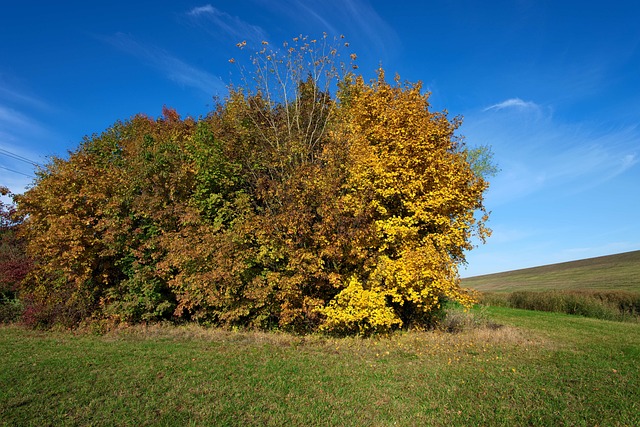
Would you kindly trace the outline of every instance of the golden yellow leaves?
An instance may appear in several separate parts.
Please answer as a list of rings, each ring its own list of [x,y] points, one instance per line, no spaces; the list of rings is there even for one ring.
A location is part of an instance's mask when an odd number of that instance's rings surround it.
[[[221,324],[359,333],[381,332],[413,324],[426,325],[445,299],[470,305],[474,297],[460,288],[457,270],[474,232],[486,236],[485,219],[475,220],[487,184],[472,170],[455,133],[460,121],[429,110],[428,96],[421,93],[421,84],[387,83],[382,68],[376,80],[368,84],[339,61],[341,44],[329,45],[326,34],[320,39],[295,38],[281,50],[271,50],[265,40],[252,60],[256,67],[253,86],[232,90],[225,102],[199,123],[166,109],[163,119],[136,118],[88,141],[71,159],[51,165],[51,178],[42,179],[25,198],[32,248],[41,261],[39,273],[60,279],[60,287],[108,315],[126,319],[158,317],[172,311],[174,316]],[[336,85],[340,88],[336,100],[328,95]],[[89,297],[73,289],[91,290]],[[246,40],[236,46],[246,48]]]
[[[417,313],[428,313],[438,308],[442,299],[456,300],[468,306],[474,298],[459,287],[457,264],[464,257],[463,250],[469,248],[470,231],[478,227],[472,214],[482,203],[482,193],[486,186],[473,172],[457,147],[453,134],[458,123],[447,121],[445,114],[429,112],[428,96],[422,95],[420,84],[401,84],[397,77],[395,86],[388,84],[381,69],[376,80],[368,86],[360,76],[346,83],[340,95],[348,99],[339,115],[347,119],[342,124],[343,139],[350,141],[350,159],[346,188],[350,189],[341,200],[353,212],[369,211],[371,231],[377,244],[375,250],[369,252],[369,266],[361,272],[360,290],[351,282],[345,284],[349,298],[360,301],[362,292],[375,292],[400,306],[411,304]],[[359,319],[348,318],[348,313],[353,313],[353,303],[345,304],[346,296],[337,296],[342,300],[325,313],[335,323],[338,319],[365,322],[366,305],[360,304]],[[381,310],[373,305],[369,304],[369,310]],[[417,319],[402,318],[405,323]]]
[[[321,329],[345,333],[357,333],[363,335],[375,332],[384,332],[389,331],[394,327],[402,326],[402,321],[391,307],[387,306],[384,292],[372,289],[365,290],[356,277],[351,277],[347,285],[336,297],[331,300],[327,306],[317,310],[326,317]]]

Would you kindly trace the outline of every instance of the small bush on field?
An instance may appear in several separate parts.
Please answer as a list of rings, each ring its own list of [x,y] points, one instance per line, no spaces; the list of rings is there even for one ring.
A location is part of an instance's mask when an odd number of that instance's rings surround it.
[[[507,306],[507,307],[540,311],[564,313],[607,320],[622,321],[640,321],[640,294],[626,291],[556,291],[544,292],[518,291],[508,294],[485,293],[481,298],[481,303],[485,305]]]
[[[491,321],[486,314],[486,311],[484,307],[472,310],[466,310],[459,306],[445,308],[442,318],[438,324],[437,328],[447,332],[456,333],[476,329],[488,328],[489,329],[497,329],[501,326]]]

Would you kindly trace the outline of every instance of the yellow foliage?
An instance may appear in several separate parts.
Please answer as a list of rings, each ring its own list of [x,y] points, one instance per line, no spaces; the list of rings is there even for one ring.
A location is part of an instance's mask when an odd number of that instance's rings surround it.
[[[456,131],[461,119],[449,119],[446,112],[433,112],[420,84],[387,82],[382,69],[371,83],[347,73],[325,38],[316,40],[299,39],[288,51],[270,50],[266,44],[255,59],[256,87],[232,88],[226,100],[202,120],[182,119],[171,109],[156,121],[140,115],[90,139],[66,160],[55,159],[40,176],[36,186],[19,199],[19,207],[28,218],[24,226],[30,253],[37,262],[27,290],[54,311],[74,304],[79,319],[97,312],[126,319],[182,318],[219,324],[346,332],[365,334],[407,326],[427,326],[446,299],[470,306],[474,297],[460,286],[458,271],[474,235],[482,239],[489,234],[482,199],[488,184],[476,169]],[[339,78],[337,97],[332,97],[329,90]]]
[[[387,306],[385,294],[377,290],[365,290],[362,285],[356,277],[351,277],[347,285],[326,307],[318,309],[320,313],[327,317],[321,329],[345,333],[368,334],[374,332],[382,332],[391,330],[395,326],[402,326],[402,321],[391,307]]]
[[[457,267],[464,259],[464,250],[471,249],[470,239],[473,232],[482,237],[487,234],[484,224],[485,218],[478,222],[474,216],[475,210],[482,210],[482,195],[488,184],[472,170],[454,133],[460,123],[460,119],[448,120],[446,113],[429,112],[428,94],[422,94],[420,84],[401,84],[397,78],[394,86],[385,81],[384,72],[380,69],[377,80],[368,85],[361,77],[346,79],[339,94],[341,126],[335,128],[333,137],[349,142],[346,183],[339,203],[346,213],[360,218],[360,227],[367,227],[369,234],[369,247],[360,247],[361,264],[355,275],[327,306],[323,312],[327,317],[324,329],[343,329],[357,324],[359,332],[404,323],[419,322],[439,307],[444,299],[456,301],[468,307],[474,302],[473,295],[460,288]]]

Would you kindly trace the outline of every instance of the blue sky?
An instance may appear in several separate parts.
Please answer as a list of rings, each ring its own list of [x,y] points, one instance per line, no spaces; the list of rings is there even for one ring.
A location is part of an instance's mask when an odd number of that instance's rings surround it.
[[[63,156],[86,136],[102,131],[117,121],[141,112],[156,117],[165,104],[195,118],[210,111],[214,95],[224,96],[228,82],[238,81],[238,70],[227,61],[239,55],[235,44],[243,40],[256,45],[264,40],[277,44],[303,33],[312,37],[345,35],[358,55],[359,71],[370,78],[381,63],[389,75],[396,72],[405,80],[423,82],[434,108],[465,117],[461,131],[470,146],[490,144],[501,171],[493,180],[486,197],[493,237],[468,254],[468,266],[461,270],[462,277],[640,249],[640,28],[640,2],[538,1],[467,1],[267,0],[179,2],[113,1],[59,1],[3,2],[0,15],[0,183],[19,193],[32,181],[33,167],[23,159],[43,164],[50,155]]]

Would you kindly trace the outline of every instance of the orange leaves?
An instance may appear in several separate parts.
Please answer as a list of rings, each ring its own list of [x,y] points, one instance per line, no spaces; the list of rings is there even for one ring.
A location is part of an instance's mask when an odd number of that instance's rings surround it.
[[[75,312],[74,319],[105,315],[119,321],[139,321],[173,317],[217,324],[369,334],[430,321],[445,298],[470,305],[473,297],[460,288],[457,270],[473,234],[486,235],[485,218],[475,219],[487,184],[471,162],[483,169],[487,164],[482,156],[467,152],[455,133],[461,121],[429,110],[428,95],[421,93],[421,84],[386,83],[383,69],[370,84],[344,70],[338,46],[328,46],[326,34],[322,39],[297,38],[282,51],[268,51],[266,41],[254,61],[256,86],[231,89],[229,97],[203,120],[184,119],[166,107],[158,120],[139,115],[83,142],[68,160],[55,159],[40,176],[36,186],[20,199],[20,209],[30,217],[24,226],[30,252],[38,262],[25,287],[54,320],[61,312]],[[338,82],[338,97],[331,98],[328,92]]]
[[[139,115],[126,122],[116,124],[102,134],[86,140],[67,160],[55,159],[40,176],[36,186],[20,199],[20,209],[30,216],[24,228],[29,252],[37,261],[33,274],[25,282],[25,292],[44,296],[40,304],[54,317],[46,321],[61,321],[55,313],[79,311],[81,317],[89,316],[100,307],[111,313],[106,305],[117,304],[118,317],[125,320],[151,319],[161,317],[171,310],[171,296],[165,293],[165,283],[154,273],[155,265],[162,256],[163,249],[157,244],[158,235],[175,225],[179,208],[176,203],[190,193],[191,168],[182,166],[185,137],[193,126],[192,119],[182,120],[174,110],[163,108],[163,118],[154,121]],[[54,293],[67,295],[64,310],[59,307],[60,300],[52,297]]]

